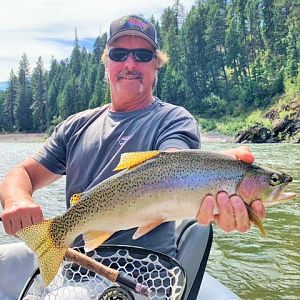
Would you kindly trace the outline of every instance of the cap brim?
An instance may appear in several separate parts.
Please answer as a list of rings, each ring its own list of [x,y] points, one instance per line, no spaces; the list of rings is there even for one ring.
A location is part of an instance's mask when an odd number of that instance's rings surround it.
[[[107,45],[110,46],[112,42],[116,40],[118,38],[122,36],[129,35],[133,35],[138,36],[146,40],[147,40],[156,50],[158,47],[154,40],[152,40],[149,36],[142,32],[134,29],[125,29],[127,30],[120,31],[115,34],[108,39],[107,41]]]

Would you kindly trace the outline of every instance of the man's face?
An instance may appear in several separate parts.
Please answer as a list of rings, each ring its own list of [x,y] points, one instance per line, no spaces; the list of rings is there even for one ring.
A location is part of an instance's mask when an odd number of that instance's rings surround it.
[[[152,95],[152,88],[154,83],[157,64],[156,58],[154,58],[148,62],[136,62],[131,52],[125,62],[118,62],[114,61],[109,58],[106,67],[108,77],[110,84],[112,96],[113,99],[124,99],[134,100]],[[110,51],[113,48],[121,48],[134,49],[141,48],[154,50],[151,44],[144,39],[137,36],[123,36],[114,41],[109,48]]]

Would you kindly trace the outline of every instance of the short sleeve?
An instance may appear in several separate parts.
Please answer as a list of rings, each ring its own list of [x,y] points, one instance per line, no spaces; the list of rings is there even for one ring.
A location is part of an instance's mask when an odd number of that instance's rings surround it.
[[[33,155],[33,158],[53,173],[62,175],[65,174],[66,168],[66,143],[65,145],[66,120],[57,126],[52,134],[47,141],[38,152]]]
[[[165,120],[160,133],[157,140],[156,148],[160,150],[165,150],[169,148],[188,149],[200,149],[200,133],[198,124],[191,114],[182,108],[178,108],[178,109],[168,116]]]

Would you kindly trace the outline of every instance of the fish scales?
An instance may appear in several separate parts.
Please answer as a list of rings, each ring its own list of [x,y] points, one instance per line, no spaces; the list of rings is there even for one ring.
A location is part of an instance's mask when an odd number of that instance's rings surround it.
[[[262,222],[249,205],[255,200],[260,198],[264,203],[280,202],[293,198],[295,193],[283,193],[283,190],[292,179],[289,175],[261,166],[245,163],[226,155],[198,150],[186,150],[171,153],[156,151],[123,154],[120,162],[116,169],[122,171],[102,182],[90,190],[73,196],[70,202],[74,204],[64,215],[22,229],[16,234],[24,239],[27,245],[37,252],[42,275],[47,285],[51,282],[57,271],[67,249],[77,235],[83,234],[85,243],[85,249],[90,250],[97,247],[112,235],[115,231],[138,227],[133,238],[138,238],[147,233],[163,222],[195,217],[205,196],[209,194],[215,196],[218,192],[223,191],[241,196],[246,204],[250,218],[261,230],[264,235],[264,228]]]
[[[78,233],[76,229],[81,230],[92,220],[97,216],[100,221],[98,223],[99,228],[103,228],[116,230],[132,228],[140,224],[126,221],[131,215],[141,213],[147,207],[155,207],[153,203],[157,203],[159,209],[163,209],[161,203],[172,205],[174,198],[174,194],[183,197],[176,202],[188,207],[183,209],[187,213],[182,217],[189,217],[191,213],[195,211],[195,207],[199,207],[202,199],[207,193],[215,194],[221,190],[231,190],[234,194],[237,181],[241,179],[244,173],[249,169],[249,165],[224,155],[220,155],[212,156],[205,152],[202,153],[190,151],[191,152],[181,152],[181,156],[176,153],[163,153],[158,157],[148,161],[142,165],[116,175],[106,180],[99,185],[82,195],[81,200],[66,213],[64,217],[65,226],[63,231],[57,225],[53,231],[53,236],[60,236],[59,239],[64,240],[67,234],[72,241]],[[124,225],[120,219],[116,224],[112,224],[106,219],[111,219],[113,214],[119,214],[126,224]],[[189,170],[191,165],[193,166],[193,171]],[[166,216],[168,221],[172,216]],[[188,205],[189,200],[194,201]],[[158,213],[157,209],[153,212]],[[151,209],[146,213],[149,214]],[[172,210],[167,213],[171,214]]]

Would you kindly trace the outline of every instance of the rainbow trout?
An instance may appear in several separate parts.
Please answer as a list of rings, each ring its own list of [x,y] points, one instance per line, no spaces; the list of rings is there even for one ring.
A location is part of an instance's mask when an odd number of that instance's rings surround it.
[[[132,239],[137,239],[150,231],[165,221],[178,220],[195,217],[203,199],[208,194],[215,196],[218,192],[223,191],[241,196],[246,204],[250,218],[261,230],[265,234],[262,222],[249,205],[255,200],[260,199],[266,204],[274,202],[284,202],[294,197],[295,193],[284,193],[283,190],[292,180],[291,176],[256,164],[248,164],[223,154],[194,150],[186,150],[175,152],[167,152],[153,151],[126,153],[122,155],[119,163],[115,170],[120,172],[102,182],[90,190],[80,194],[76,194],[71,198],[72,207],[63,215],[23,229],[17,232],[18,236],[25,240],[26,244],[36,252],[38,256],[41,273],[47,285],[52,281],[56,274],[68,248],[78,234],[83,234],[86,251],[92,250],[100,245],[112,235],[115,231],[138,227]]]

